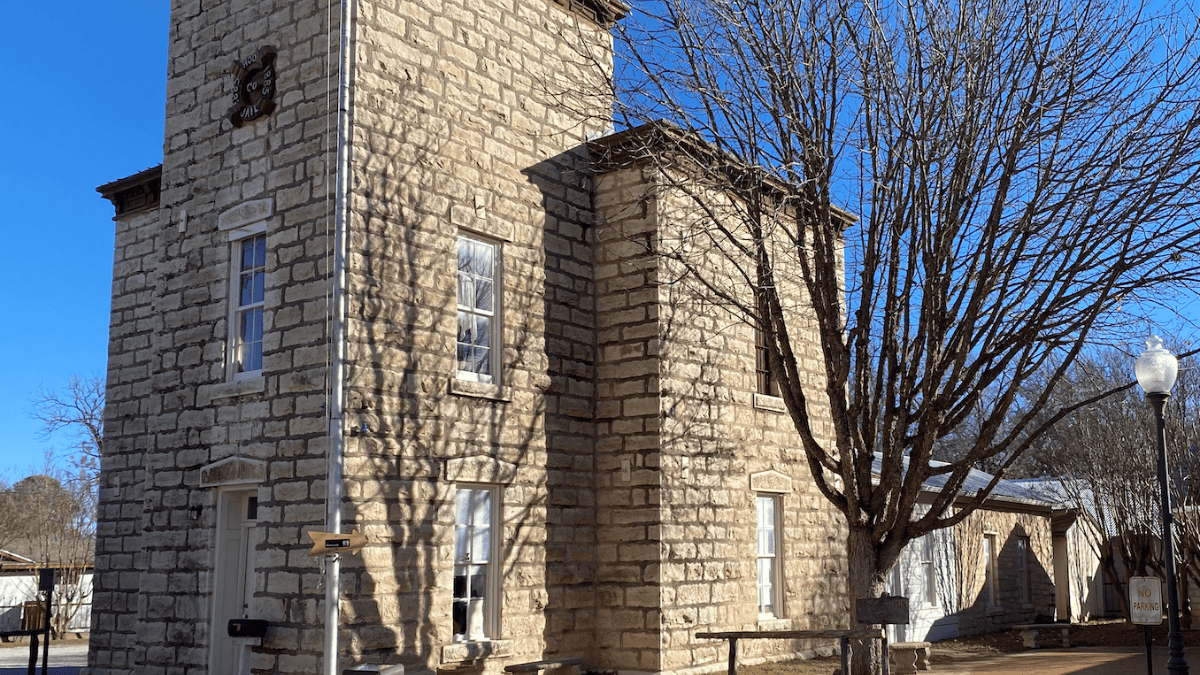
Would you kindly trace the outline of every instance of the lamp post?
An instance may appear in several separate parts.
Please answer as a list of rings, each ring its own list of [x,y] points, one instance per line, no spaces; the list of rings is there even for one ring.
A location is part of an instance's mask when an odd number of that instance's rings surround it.
[[[1161,493],[1163,554],[1166,574],[1166,594],[1168,606],[1168,636],[1169,658],[1166,670],[1173,675],[1188,675],[1189,669],[1184,653],[1183,640],[1180,622],[1179,599],[1176,583],[1176,573],[1173,534],[1173,514],[1170,503],[1166,450],[1164,408],[1177,377],[1177,360],[1162,344],[1162,340],[1157,336],[1151,336],[1147,341],[1147,349],[1135,361],[1135,371],[1137,379],[1155,413],[1157,421],[1158,467],[1158,477]]]

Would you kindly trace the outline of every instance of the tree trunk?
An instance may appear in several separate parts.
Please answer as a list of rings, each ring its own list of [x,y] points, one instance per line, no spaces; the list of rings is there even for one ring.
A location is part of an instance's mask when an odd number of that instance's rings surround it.
[[[849,531],[847,549],[848,555],[850,619],[850,625],[859,628],[872,627],[867,624],[858,624],[853,621],[856,599],[880,597],[883,593],[886,570],[881,569],[879,554],[868,529],[851,527]],[[851,667],[853,675],[871,675],[882,672],[882,663],[883,653],[881,640],[870,640],[865,643],[853,646],[854,651]]]

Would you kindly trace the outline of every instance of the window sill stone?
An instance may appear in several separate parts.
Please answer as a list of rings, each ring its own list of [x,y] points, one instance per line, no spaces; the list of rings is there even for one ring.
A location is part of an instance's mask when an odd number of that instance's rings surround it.
[[[503,402],[507,402],[511,400],[508,388],[492,384],[454,378],[450,380],[450,393],[457,395]]]
[[[753,405],[756,409],[782,413],[787,413],[786,406],[782,398],[775,396],[756,393],[753,398]]]
[[[443,663],[457,663],[476,660],[486,656],[499,657],[511,656],[512,650],[512,640],[479,640],[448,644],[443,646],[441,655]]]
[[[761,631],[775,631],[792,630],[792,620],[787,618],[760,616],[757,622],[757,629]]]
[[[200,405],[205,405],[205,398],[209,402],[224,398],[228,398],[251,394],[264,393],[266,378],[259,376],[199,388]]]

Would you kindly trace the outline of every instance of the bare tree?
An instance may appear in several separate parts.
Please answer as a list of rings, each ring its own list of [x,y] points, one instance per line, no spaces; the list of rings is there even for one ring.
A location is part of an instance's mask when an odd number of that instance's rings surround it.
[[[967,508],[948,508],[973,465],[995,459],[997,481],[1026,448],[1080,401],[1049,410],[1050,395],[1088,344],[1127,340],[1132,313],[1198,277],[1197,176],[1200,171],[1200,43],[1193,17],[1155,14],[1146,7],[1101,1],[1011,0],[894,3],[863,0],[664,0],[621,28],[629,65],[618,74],[620,110],[628,124],[667,116],[686,142],[646,149],[639,161],[659,161],[665,189],[693,200],[692,227],[677,239],[654,242],[658,253],[686,270],[681,276],[764,332],[770,366],[819,490],[846,516],[851,597],[877,596],[905,543],[962,520],[989,495],[984,489]],[[797,357],[809,339],[819,343],[824,378],[807,383]],[[926,514],[913,513],[923,482],[940,473],[947,484]],[[956,433],[962,452],[949,466],[930,463],[938,443]],[[730,212],[715,213],[704,206],[715,188],[729,195]],[[783,290],[801,288],[806,304]],[[729,261],[714,271],[715,254]]]
[[[98,377],[81,377],[72,375],[64,392],[42,390],[34,401],[32,416],[42,422],[44,434],[48,436],[57,432],[65,432],[72,443],[74,463],[88,470],[88,475],[94,475],[98,470],[103,434],[103,411],[105,399],[105,381]]]
[[[95,536],[95,506],[91,481],[75,479],[50,469],[47,473],[59,473],[60,477],[44,474],[34,475],[18,481],[1,496],[21,508],[21,536],[14,544],[41,567],[57,570],[51,629],[54,636],[61,636],[81,610],[90,603],[91,586],[86,577],[90,572],[94,558]]]
[[[34,402],[33,417],[41,421],[46,436],[62,431],[72,443],[70,460],[74,471],[60,470],[49,458],[42,475],[29,477],[14,484],[8,499],[24,510],[23,543],[35,560],[57,568],[58,572],[52,629],[55,635],[61,635],[80,611],[90,603],[91,585],[85,577],[94,561],[95,538],[96,490],[103,435],[103,411],[105,400],[105,381],[101,378],[72,376],[64,392],[42,391]],[[6,496],[0,492],[0,505]]]
[[[1154,438],[1155,418],[1130,380],[1131,355],[1112,351],[1079,359],[1053,397],[1058,400],[1104,397],[1058,421],[1036,444],[1026,458],[1037,474],[1057,477],[1062,491],[1079,509],[1107,580],[1116,588],[1121,611],[1128,617],[1127,596],[1124,590],[1128,575],[1164,574],[1161,541],[1162,518],[1157,471],[1158,453]],[[1200,403],[1200,377],[1192,359],[1182,359],[1179,379],[1166,409],[1169,482],[1174,503],[1175,531],[1183,578],[1199,573],[1200,543],[1200,483],[1196,474],[1200,430],[1197,426],[1196,408]],[[1187,583],[1181,583],[1181,593],[1187,593]]]

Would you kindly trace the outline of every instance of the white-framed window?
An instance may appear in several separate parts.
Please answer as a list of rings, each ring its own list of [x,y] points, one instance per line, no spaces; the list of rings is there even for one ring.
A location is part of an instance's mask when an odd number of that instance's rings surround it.
[[[259,228],[242,231],[231,236],[231,272],[230,289],[229,352],[228,357],[230,381],[260,376],[263,363],[263,336],[266,269],[266,234]]]
[[[984,535],[983,542],[984,586],[984,598],[989,606],[998,605],[997,578],[997,535],[988,533]]]
[[[782,592],[780,554],[780,497],[776,495],[756,495],[756,512],[757,534],[756,540],[757,556],[757,578],[759,617],[782,617]]]
[[[1017,536],[1016,541],[1017,569],[1019,597],[1023,603],[1029,603],[1031,600],[1030,585],[1030,573],[1028,559],[1030,544],[1030,539],[1026,536]]]
[[[456,340],[457,378],[499,385],[499,359],[501,348],[500,341],[501,245],[472,236],[460,235],[457,241],[457,335]]]
[[[919,570],[920,574],[919,582],[921,587],[920,593],[924,596],[919,599],[929,605],[937,605],[936,574],[933,533],[924,534],[921,539],[919,552],[920,556]]]
[[[455,545],[452,617],[454,641],[459,642],[491,639],[497,636],[499,600],[498,577],[496,567],[498,539],[495,528],[499,520],[499,491],[497,486],[483,485],[458,485],[455,496]]]

